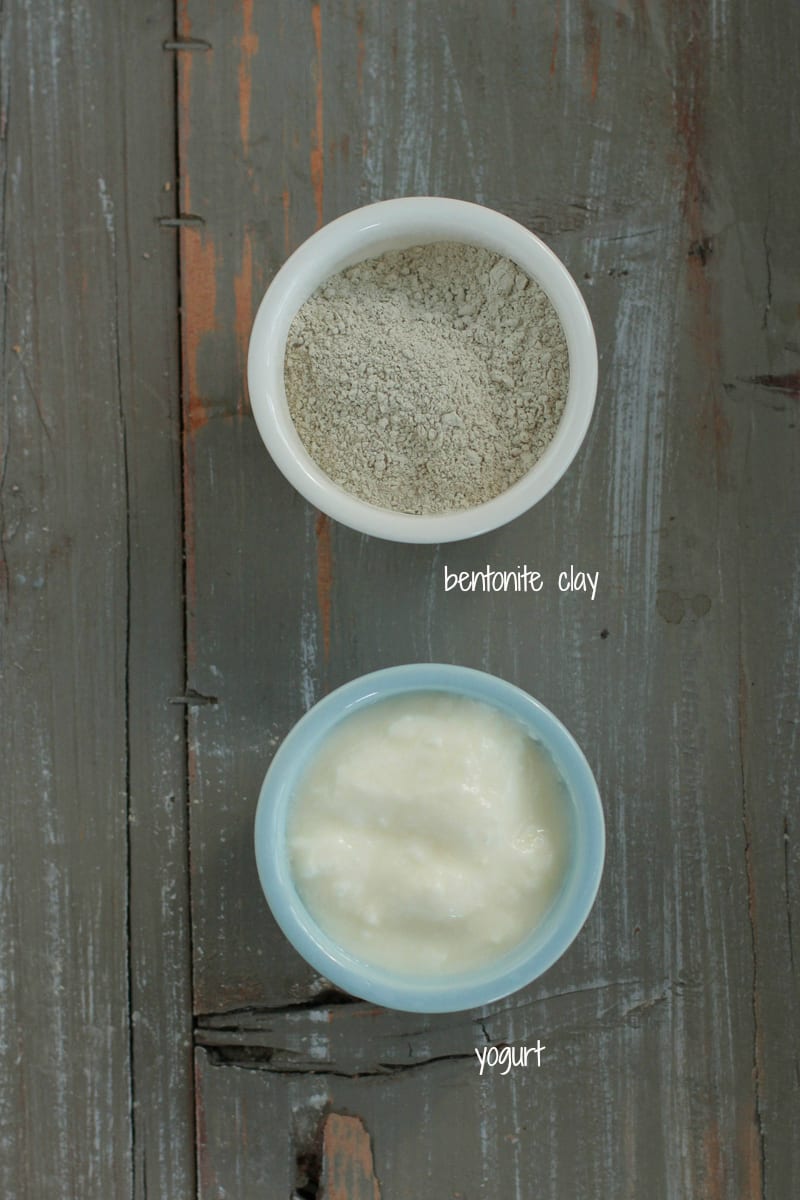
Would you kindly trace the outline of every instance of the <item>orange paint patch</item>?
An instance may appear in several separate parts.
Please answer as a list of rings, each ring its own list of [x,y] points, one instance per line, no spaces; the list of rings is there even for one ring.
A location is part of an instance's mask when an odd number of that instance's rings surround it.
[[[284,244],[287,255],[289,254],[291,247],[290,222],[290,193],[288,189],[284,189],[282,193],[283,220],[284,230]]]
[[[182,301],[181,328],[183,435],[183,500],[185,579],[187,622],[186,654],[188,670],[192,670],[196,664],[197,648],[195,617],[197,599],[195,490],[194,485],[194,462],[191,443],[193,406],[192,397],[197,395],[196,365],[196,345],[193,350],[191,373],[189,367],[187,332],[191,303],[186,304],[192,293],[187,272],[193,248],[199,241],[199,231],[183,227],[179,234],[179,255],[182,266]],[[179,191],[178,208],[185,212],[191,211],[191,195],[188,165],[188,147],[191,123],[190,113],[193,53],[177,54]],[[179,0],[177,8],[177,32],[179,37],[188,38],[191,34],[191,24],[188,14],[188,0]],[[196,756],[190,740],[188,751],[189,792],[193,795],[197,776]],[[198,1130],[204,1125],[198,1085]]]
[[[202,340],[216,328],[216,254],[213,241],[202,231],[190,226],[181,226],[181,252],[182,280],[184,410],[185,428],[193,435],[206,423],[208,418],[200,386],[198,366],[198,356]]]
[[[191,199],[188,166],[188,143],[190,127],[191,79],[194,54],[190,53],[177,54],[178,88],[178,144],[180,177],[179,205],[183,212],[191,212]],[[178,6],[177,21],[178,37],[187,39],[191,33],[191,23],[188,16],[188,0],[181,0]]]
[[[322,1180],[326,1200],[381,1200],[380,1186],[375,1176],[372,1150],[370,1137],[362,1121],[356,1117],[332,1113],[325,1120],[323,1138],[323,1157]]]
[[[239,367],[243,382],[239,409],[240,415],[246,406],[246,387],[245,380],[248,343],[253,321],[253,262],[252,241],[250,233],[246,232],[244,236],[241,271],[234,277],[235,322]]]
[[[744,1116],[739,1122],[737,1133],[737,1155],[739,1160],[742,1180],[745,1190],[742,1194],[742,1200],[763,1200],[761,1146],[756,1114],[751,1117]]]
[[[724,1165],[722,1157],[718,1126],[713,1120],[705,1131],[703,1139],[704,1183],[706,1200],[722,1200],[726,1193]]]
[[[317,594],[323,639],[324,659],[327,664],[330,651],[331,616],[331,595],[333,580],[333,564],[330,517],[320,512],[316,520],[315,530],[317,542]]]
[[[198,354],[203,338],[215,329],[216,309],[216,257],[214,244],[201,230],[182,226],[180,233],[180,253],[182,268],[182,347],[184,472],[183,477],[185,580],[188,629],[187,636],[187,664],[191,670],[196,660],[196,639],[194,633],[194,618],[197,602],[195,492],[194,481],[194,437],[207,422],[208,416],[199,381]],[[192,764],[190,754],[190,786]]]
[[[240,40],[240,59],[238,75],[240,126],[240,134],[242,145],[246,154],[249,144],[252,85],[252,60],[258,50],[259,40],[252,27],[253,21],[253,0],[242,0],[243,26],[243,34]]]
[[[323,225],[324,177],[324,149],[323,104],[322,39],[322,23],[320,2],[312,5],[311,14],[314,37],[316,59],[314,71],[315,87],[315,124],[311,134],[310,172],[317,217],[317,229]]]

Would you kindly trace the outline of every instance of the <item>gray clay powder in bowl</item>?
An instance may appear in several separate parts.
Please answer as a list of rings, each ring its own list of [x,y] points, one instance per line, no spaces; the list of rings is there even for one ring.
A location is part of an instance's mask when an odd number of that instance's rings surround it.
[[[328,279],[297,312],[288,334],[285,361],[285,386],[290,413],[306,450],[329,477],[359,499],[383,508],[411,514],[439,514],[475,507],[505,492],[537,462],[555,434],[564,409],[570,379],[566,339],[559,317],[542,288],[511,261],[485,249],[457,242],[441,242],[390,252],[364,261]]]

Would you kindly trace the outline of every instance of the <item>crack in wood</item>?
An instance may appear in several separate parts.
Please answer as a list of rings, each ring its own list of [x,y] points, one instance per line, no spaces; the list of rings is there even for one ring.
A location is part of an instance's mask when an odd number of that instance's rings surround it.
[[[178,458],[180,510],[181,570],[183,605],[181,636],[183,696],[188,696],[194,691],[189,682],[189,644],[190,628],[189,607],[187,602],[190,566],[188,559],[190,551],[188,531],[189,507],[187,492],[188,457],[187,452],[187,406],[183,400],[186,383],[184,376],[185,339],[182,300],[184,267],[182,261],[183,241],[179,237],[176,252],[176,324],[178,408]],[[182,193],[184,164],[182,155],[183,124],[189,125],[189,114],[181,105],[180,55],[176,54],[173,61],[172,82],[172,101],[175,115],[173,157],[178,207]],[[190,1005],[193,1012],[196,997],[195,963],[194,906],[192,892],[194,874],[190,819],[187,815],[187,831],[185,857],[189,919],[187,924]],[[187,805],[192,805],[192,765],[190,755],[190,705],[184,705],[182,722],[184,794]],[[190,1119],[194,1146],[198,1147],[203,1121],[203,1100],[195,1070],[192,1074],[192,1099]],[[172,46],[185,45],[189,40],[181,24],[188,20],[185,11],[176,3],[173,10]],[[199,1197],[202,1184],[199,1170],[195,1169],[193,1195]],[[158,223],[163,227],[173,227],[169,217]]]
[[[176,705],[184,705],[189,707],[206,706],[217,706],[219,702],[218,697],[204,694],[193,688],[188,688],[185,695],[169,697],[169,703]]]
[[[321,1151],[317,1145],[309,1149],[301,1149],[297,1151],[295,1156],[296,1168],[296,1178],[292,1200],[316,1200],[321,1185],[322,1163]]]
[[[211,43],[204,39],[198,38],[178,38],[164,41],[162,47],[164,51],[187,52],[205,52],[209,51],[213,48]]]
[[[520,1027],[513,1018],[530,1007],[524,1003],[513,1008],[508,1017],[466,1013],[445,1019],[408,1014],[408,1020],[397,1022],[397,1014],[361,1003],[329,1009],[312,1008],[250,1015],[250,1025],[233,1023],[229,1016],[195,1024],[194,1045],[211,1065],[293,1077],[384,1078],[410,1071],[418,1072],[441,1062],[471,1062],[480,1045],[508,1046],[530,1037],[532,1024],[523,1017]],[[591,1035],[596,1028],[638,1027],[648,1020],[657,1021],[672,1002],[697,986],[682,978],[664,981],[658,989],[646,991],[640,982],[577,988],[554,994],[555,1006],[546,1018],[551,1037],[564,1041]],[[594,996],[609,997],[599,1012]],[[535,1017],[547,1010],[533,1009]]]
[[[166,217],[164,216],[156,218],[158,226],[166,228],[177,228],[191,226],[200,226],[205,225],[205,218],[201,215],[190,213],[180,213],[173,217]]]
[[[243,1041],[248,1037],[257,1036],[282,1018],[292,1019],[308,1012],[312,1020],[330,1019],[330,1009],[336,1010],[343,1016],[380,1018],[387,1010],[382,1010],[344,992],[332,988],[323,990],[306,1000],[275,1007],[254,1005],[212,1013],[197,1014],[194,1019],[195,1040],[199,1044],[212,1044],[216,1035],[239,1036]],[[533,996],[516,995],[511,1003],[500,1003],[490,1011],[481,1010],[476,1015],[463,1014],[463,1024],[476,1027],[487,1042],[493,1041],[487,1026],[512,1014],[575,997],[582,997],[605,992],[620,992],[620,1002],[630,993],[642,988],[642,981],[637,979],[620,979],[569,988]],[[637,1001],[626,1011],[633,1012],[658,1002],[670,992],[679,993],[696,985],[690,979],[663,980],[658,992],[642,1001]],[[424,1026],[402,1030],[401,1037],[429,1036],[430,1028]],[[417,1022],[413,1013],[409,1017]]]
[[[360,999],[333,987],[319,991],[306,1000],[274,1007],[253,1005],[229,1010],[219,1013],[197,1014],[194,1019],[195,1029],[204,1028],[239,1032],[247,1028],[247,1021],[256,1022],[263,1018],[272,1019],[306,1011],[323,1010],[332,1006],[337,1007],[364,1004]]]
[[[329,1076],[351,1079],[386,1077],[418,1071],[443,1062],[474,1061],[474,1052],[444,1054],[421,1059],[411,1063],[377,1062],[371,1068],[347,1070],[329,1064],[311,1065],[300,1067],[274,1064],[276,1049],[248,1044],[222,1045],[200,1042],[201,1046],[211,1065],[253,1071],[262,1071],[289,1077]]]

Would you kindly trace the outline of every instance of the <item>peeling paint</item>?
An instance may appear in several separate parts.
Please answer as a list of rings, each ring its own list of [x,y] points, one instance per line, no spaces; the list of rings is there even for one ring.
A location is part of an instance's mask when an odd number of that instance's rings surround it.
[[[208,317],[192,311],[193,296],[190,284],[192,267],[202,277],[202,253],[193,255],[193,251],[200,249],[202,236],[199,228],[182,225],[179,229],[179,254],[183,272],[181,321],[182,325],[183,495],[184,550],[187,621],[186,657],[188,670],[194,669],[197,655],[197,641],[194,632],[194,616],[197,600],[195,485],[191,441],[193,434],[204,422],[205,415],[197,392],[197,344],[191,345],[190,332],[193,321],[195,333]],[[180,168],[179,208],[186,213],[191,210],[191,187],[188,167],[191,124],[191,107],[193,54],[180,54],[178,58],[178,149]],[[191,35],[191,24],[188,14],[188,0],[179,0],[177,11],[177,32],[180,39],[188,39]],[[187,749],[188,793],[193,795],[197,776],[196,747],[191,740]]]
[[[326,1200],[381,1200],[380,1186],[375,1175],[372,1148],[369,1134],[360,1118],[331,1112],[325,1120],[323,1136],[323,1190]]]
[[[245,155],[249,149],[251,103],[252,91],[252,61],[258,50],[259,44],[258,36],[253,32],[253,0],[242,0],[243,33],[239,43],[240,47],[240,58],[238,76],[240,127],[240,136]]]
[[[207,231],[191,227],[182,227],[180,232],[183,284],[183,346],[186,426],[191,435],[195,434],[207,423],[208,415],[200,389],[198,363],[198,355],[204,337],[216,329],[216,278],[217,258],[214,243]]]
[[[249,337],[253,321],[253,257],[252,238],[249,231],[244,234],[241,270],[234,278],[235,324],[239,368],[242,384],[240,395],[239,414],[244,411],[247,404],[246,381],[246,368]]]
[[[743,1200],[763,1200],[766,1193],[762,1185],[762,1169],[761,1148],[758,1128],[750,1115],[745,1113],[738,1122],[737,1141],[737,1148],[741,1169],[741,1177],[746,1187],[742,1194]]]
[[[190,128],[190,112],[193,58],[193,54],[183,54],[178,56],[178,125],[179,159],[181,164],[180,185],[180,206],[183,212],[191,212],[191,200],[190,179],[187,167],[188,161],[188,144]],[[177,15],[178,34],[181,39],[188,39],[191,34],[191,23],[188,16],[188,0],[179,0]]]
[[[182,278],[182,360],[184,384],[184,409],[185,431],[190,437],[207,422],[207,413],[199,389],[198,355],[202,339],[216,328],[216,280],[217,258],[213,240],[204,226],[180,225],[179,231]],[[193,54],[178,56],[179,157],[181,165],[179,206],[184,213],[191,210],[191,183],[188,168],[191,127],[191,101]],[[191,24],[188,14],[188,0],[181,0],[178,10],[178,35],[185,39],[191,36]]]
[[[707,1200],[722,1200],[727,1194],[724,1165],[721,1150],[719,1128],[715,1121],[711,1121],[704,1133],[703,1143],[704,1176],[705,1194]]]

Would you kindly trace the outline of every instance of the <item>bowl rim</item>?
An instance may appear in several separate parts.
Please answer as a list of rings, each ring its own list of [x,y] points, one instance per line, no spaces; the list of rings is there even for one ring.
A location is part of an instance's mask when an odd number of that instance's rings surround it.
[[[537,236],[511,217],[482,205],[446,197],[414,196],[376,202],[346,213],[323,226],[296,249],[277,272],[260,302],[250,336],[247,371],[251,407],[260,435],[280,472],[312,505],[355,530],[389,540],[422,544],[451,542],[475,536],[508,523],[538,502],[554,487],[574,459],[587,433],[596,399],[598,371],[597,347],[591,319],[577,284],[556,254]],[[302,444],[288,411],[283,376],[286,336],[295,313],[323,280],[348,266],[388,250],[442,240],[468,242],[507,256],[538,281],[555,307],[566,334],[571,375],[564,412],[556,434],[538,462],[509,489],[484,504],[456,512],[421,516],[380,508],[351,495],[322,471]]]
[[[389,1009],[430,1013],[453,1012],[484,1006],[509,995],[533,981],[560,958],[579,933],[593,905],[601,881],[605,852],[605,826],[601,799],[592,771],[575,738],[550,710],[516,685],[481,670],[443,663],[414,663],[381,669],[349,681],[314,704],[289,731],[268,768],[259,794],[254,827],[255,856],[261,887],[277,923],[294,948],[319,973],[346,992]],[[572,851],[563,883],[550,909],[526,940],[504,957],[487,966],[440,980],[396,974],[368,964],[341,947],[317,925],[295,890],[286,849],[286,822],[294,789],[310,757],[335,726],[352,713],[382,699],[417,691],[451,692],[477,699],[519,719],[549,752],[565,782],[570,800]]]

